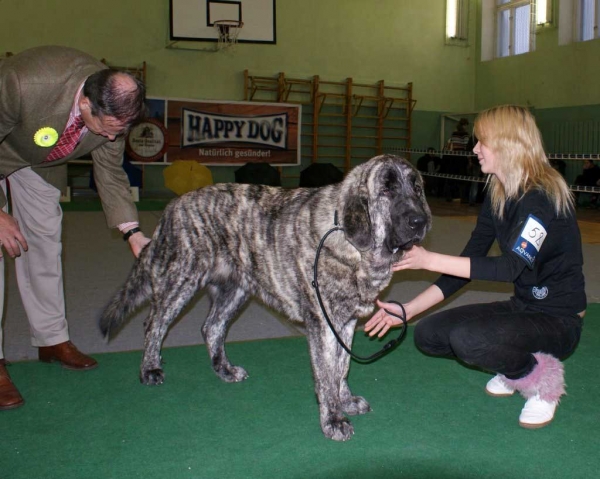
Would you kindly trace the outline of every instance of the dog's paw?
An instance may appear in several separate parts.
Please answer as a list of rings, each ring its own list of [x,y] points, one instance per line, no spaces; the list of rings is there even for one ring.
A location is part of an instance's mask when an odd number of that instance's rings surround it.
[[[245,369],[239,366],[231,366],[227,367],[214,368],[216,373],[223,381],[232,383],[235,382],[239,382],[243,381],[248,378],[248,374]]]
[[[368,413],[372,410],[369,404],[363,397],[359,396],[353,396],[346,402],[342,402],[342,408],[345,413],[349,415],[359,415]]]
[[[164,383],[164,373],[162,369],[159,368],[146,370],[141,371],[140,376],[140,382],[145,385],[158,385]]]
[[[333,440],[338,441],[346,441],[350,439],[354,433],[354,429],[350,421],[347,418],[344,417],[340,418],[335,418],[328,421],[322,425],[322,430],[325,436]]]

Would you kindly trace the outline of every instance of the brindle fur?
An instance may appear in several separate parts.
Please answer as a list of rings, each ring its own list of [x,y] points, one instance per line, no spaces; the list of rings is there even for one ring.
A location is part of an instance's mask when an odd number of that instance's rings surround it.
[[[213,302],[202,331],[214,371],[223,381],[236,382],[248,378],[245,369],[230,363],[225,350],[225,341],[228,328],[244,304],[253,296],[286,316],[291,322],[304,324],[308,341],[323,434],[333,440],[347,440],[353,435],[353,426],[345,415],[363,414],[371,410],[365,398],[352,395],[347,382],[350,357],[336,341],[321,313],[312,284],[315,253],[321,237],[332,227],[336,210],[344,231],[332,233],[326,241],[319,260],[319,285],[325,306],[344,343],[351,345],[357,319],[373,313],[375,299],[391,280],[391,265],[401,257],[402,251],[421,241],[431,225],[431,215],[425,200],[421,176],[405,159],[384,154],[354,168],[342,183],[319,188],[286,189],[246,184],[219,184],[188,193],[170,203],[161,218],[151,241],[136,261],[126,283],[107,306],[100,321],[101,330],[107,337],[118,328],[129,314],[150,299],[150,315],[145,322],[145,340],[140,379],[143,384],[161,384],[164,379],[160,354],[162,342],[169,326],[199,289],[205,289]]]

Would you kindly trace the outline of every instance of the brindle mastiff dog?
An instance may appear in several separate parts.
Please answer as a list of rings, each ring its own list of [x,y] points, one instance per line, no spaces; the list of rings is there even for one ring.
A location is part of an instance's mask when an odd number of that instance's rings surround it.
[[[385,155],[376,157],[352,170],[342,183],[319,188],[286,189],[248,184],[218,184],[185,194],[167,206],[150,243],[140,254],[125,284],[108,305],[100,320],[101,331],[107,337],[118,328],[129,314],[150,299],[150,315],[145,322],[145,341],[140,376],[142,384],[160,384],[165,380],[161,364],[161,346],[168,327],[199,289],[205,289],[213,302],[202,330],[215,373],[224,381],[237,382],[248,378],[245,369],[230,363],[225,350],[225,340],[228,328],[244,304],[253,296],[285,315],[291,322],[304,324],[308,341],[323,434],[335,440],[347,440],[353,435],[353,427],[346,416],[367,413],[371,408],[364,398],[352,394],[347,383],[350,357],[336,341],[320,310],[312,284],[315,253],[321,238],[333,226],[336,210],[344,231],[332,233],[325,243],[319,259],[319,279],[321,296],[338,333],[346,344],[352,344],[357,319],[372,314],[377,295],[387,286],[392,275],[391,266],[411,246],[422,241],[431,224],[430,211],[425,199],[421,176],[409,162],[396,156]]]

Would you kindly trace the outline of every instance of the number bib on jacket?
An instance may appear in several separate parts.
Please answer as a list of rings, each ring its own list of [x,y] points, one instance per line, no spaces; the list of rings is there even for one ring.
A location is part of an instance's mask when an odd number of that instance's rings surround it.
[[[512,250],[524,260],[531,269],[533,267],[536,257],[546,237],[547,233],[545,227],[539,219],[530,214],[527,219],[519,237],[518,237],[513,246]]]

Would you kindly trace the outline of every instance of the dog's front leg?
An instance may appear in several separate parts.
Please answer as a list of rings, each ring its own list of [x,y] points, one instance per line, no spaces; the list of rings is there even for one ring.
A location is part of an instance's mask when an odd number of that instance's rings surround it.
[[[350,439],[354,432],[353,426],[347,417],[345,417],[340,397],[340,386],[342,380],[338,357],[343,354],[348,355],[337,343],[335,338],[329,329],[322,329],[328,327],[314,322],[307,330],[307,335],[315,384],[315,390],[319,406],[321,427],[325,436],[336,441],[344,441]]]
[[[348,385],[347,380],[350,363],[350,356],[344,349],[338,357],[338,364],[337,368],[340,372],[340,378],[339,395],[343,410],[347,415],[355,415],[366,414],[372,410],[366,399],[360,396],[353,396]],[[338,333],[344,342],[348,347],[352,346],[357,319],[353,319],[346,324]]]

